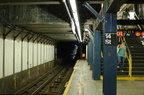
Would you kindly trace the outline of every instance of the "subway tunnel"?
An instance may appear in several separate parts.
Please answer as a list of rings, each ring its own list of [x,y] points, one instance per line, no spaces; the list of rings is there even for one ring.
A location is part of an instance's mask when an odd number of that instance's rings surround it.
[[[102,80],[103,77],[104,85],[104,89],[102,93],[107,93],[107,95],[116,95],[116,86],[116,76],[119,79],[126,79],[130,80],[135,79],[144,79],[143,76],[144,72],[143,71],[143,54],[138,54],[143,50],[141,42],[144,38],[141,36],[136,38],[135,34],[138,30],[142,34],[144,27],[144,5],[142,0],[99,0],[1,0],[0,3],[0,94],[19,94],[26,95],[37,94],[58,95],[62,95],[66,87],[71,76],[73,76],[72,72],[78,71],[83,72],[80,69],[84,70],[86,68],[79,67],[83,64],[87,62],[89,67],[88,69],[92,70],[92,76],[93,80]],[[126,59],[125,72],[123,73],[115,69],[116,63],[116,46],[122,37],[118,37],[117,31],[121,33],[125,34],[125,39],[133,55],[133,65],[129,63],[129,59]],[[75,11],[72,6],[74,1],[76,1],[76,5],[77,9]],[[136,15],[131,19],[129,14],[131,13]],[[133,42],[138,43],[136,44],[132,43],[131,40],[135,40]],[[83,77],[83,75],[79,75],[78,77]],[[112,34],[112,38],[108,36]],[[77,65],[79,61],[81,65]],[[112,92],[108,92],[112,90]]]
[[[53,0],[49,1],[45,0],[41,1],[42,0],[32,1],[34,0],[29,1],[25,1],[21,0],[14,1],[0,1],[0,10],[1,8],[0,15],[0,94],[20,94],[21,89],[22,89],[37,79],[38,79],[49,71],[50,71],[57,66],[62,66],[64,67],[69,66],[72,68],[75,64],[77,60],[81,58],[81,53],[82,51],[81,46],[84,44],[80,41],[77,40],[80,39],[75,36],[77,35],[73,33],[71,28],[72,24],[64,2],[63,1]],[[86,20],[87,16],[82,16],[81,21],[81,27],[83,27],[82,25]],[[84,9],[83,11],[87,11],[82,5],[82,1],[79,1],[80,8]],[[70,5],[67,0],[67,5],[70,6]],[[93,15],[90,15],[89,18]],[[78,30],[73,30],[76,31]]]

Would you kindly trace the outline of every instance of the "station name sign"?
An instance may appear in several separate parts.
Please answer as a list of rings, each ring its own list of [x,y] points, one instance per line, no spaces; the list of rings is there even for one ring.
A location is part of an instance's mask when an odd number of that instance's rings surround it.
[[[113,46],[117,45],[117,33],[110,32],[108,33],[109,32],[105,33],[105,45],[108,45]]]

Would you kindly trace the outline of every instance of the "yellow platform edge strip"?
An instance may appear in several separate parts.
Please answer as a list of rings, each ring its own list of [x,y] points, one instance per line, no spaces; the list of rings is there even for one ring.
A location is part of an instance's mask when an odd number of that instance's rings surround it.
[[[118,80],[144,80],[144,77],[122,77],[118,76],[117,79]],[[100,76],[100,79],[103,80],[103,76]]]
[[[68,92],[71,84],[72,82],[72,78],[73,80],[74,74],[75,72],[78,67],[77,66],[79,62],[79,60],[78,60],[75,65],[74,68],[73,72],[69,80],[66,84],[65,87],[66,87],[64,91],[63,95],[67,95]]]

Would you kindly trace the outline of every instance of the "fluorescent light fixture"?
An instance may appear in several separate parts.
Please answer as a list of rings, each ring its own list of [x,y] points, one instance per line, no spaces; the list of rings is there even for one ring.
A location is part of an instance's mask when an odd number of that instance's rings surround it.
[[[71,7],[73,12],[76,12],[77,11],[76,2],[75,0],[69,0],[70,2]]]
[[[75,27],[73,20],[71,20],[71,26],[73,34],[76,34]]]
[[[79,21],[78,15],[77,11],[76,0],[69,0],[72,10],[74,21],[76,25],[76,30],[77,28],[78,35],[80,42],[82,42],[81,33]]]
[[[73,13],[74,18],[75,22],[79,21],[78,16],[78,14],[77,13]]]

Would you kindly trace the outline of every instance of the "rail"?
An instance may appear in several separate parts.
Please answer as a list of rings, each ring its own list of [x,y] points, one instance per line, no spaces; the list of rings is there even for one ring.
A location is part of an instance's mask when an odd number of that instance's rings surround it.
[[[72,67],[68,66],[56,66],[56,67],[49,71],[41,77],[28,85],[25,87],[14,93],[14,95],[20,95],[18,94],[25,95],[31,95],[40,94],[55,95],[62,95],[63,91],[64,91],[65,87],[64,87],[66,82],[67,82],[73,70]]]
[[[128,75],[129,75],[131,79],[132,75],[132,58],[130,50],[125,39],[125,37],[123,37],[119,40],[124,41],[125,41],[127,49],[126,47],[126,57],[128,61],[129,67],[129,71]]]

